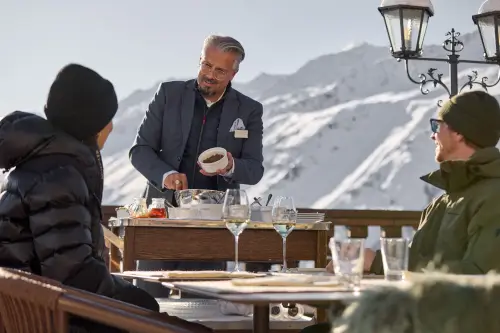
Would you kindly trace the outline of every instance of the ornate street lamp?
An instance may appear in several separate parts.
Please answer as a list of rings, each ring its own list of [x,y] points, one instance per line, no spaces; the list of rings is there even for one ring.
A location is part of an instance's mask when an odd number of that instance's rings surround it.
[[[464,45],[458,38],[461,34],[453,29],[446,34],[447,39],[443,43],[443,47],[448,53],[446,58],[428,58],[422,57],[423,51],[423,44],[429,20],[434,14],[434,10],[431,0],[382,0],[381,5],[378,9],[384,19],[390,43],[391,55],[399,61],[404,58],[407,75],[411,82],[419,84],[422,94],[426,95],[430,92],[425,87],[427,83],[433,83],[434,87],[438,85],[442,86],[451,98],[467,87],[471,88],[476,84],[486,90],[500,82],[500,76],[494,84],[487,84],[488,77],[483,77],[479,82],[477,70],[468,76],[468,81],[459,88],[458,81],[458,63],[485,64],[500,64],[500,0],[488,0],[483,3],[477,15],[472,16],[473,21],[477,25],[483,46],[485,61],[460,59],[459,53],[463,50]],[[442,82],[443,73],[436,73],[437,68],[430,68],[426,74],[419,74],[419,81],[411,77],[408,64],[410,60],[418,60],[444,62],[449,63],[450,88]],[[437,103],[440,105],[442,101]]]
[[[483,46],[485,59],[491,62],[500,63],[500,51],[499,46],[500,40],[499,36],[500,20],[500,1],[496,1],[488,0],[482,4],[477,15],[472,16],[473,21],[477,25]]]

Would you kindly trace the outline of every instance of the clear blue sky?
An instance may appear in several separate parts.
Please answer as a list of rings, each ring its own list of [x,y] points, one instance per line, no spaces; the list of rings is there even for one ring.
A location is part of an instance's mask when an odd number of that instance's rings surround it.
[[[311,59],[324,54],[337,52],[349,44],[366,41],[378,45],[388,45],[384,24],[377,8],[380,2],[372,0],[212,0],[90,0],[84,1],[62,0],[0,0],[0,115],[18,108],[29,111],[41,110],[50,84],[59,68],[70,62],[78,62],[95,69],[114,83],[120,99],[139,88],[149,88],[157,81],[173,77],[192,77],[196,73],[199,54],[204,37],[211,33],[231,34],[242,42],[247,52],[247,58],[242,65],[236,80],[247,81],[261,72],[276,73],[291,73]],[[470,17],[478,11],[483,0],[433,0],[436,13],[431,22],[426,39],[426,43],[441,43],[446,32],[452,27],[464,33],[476,29]]]

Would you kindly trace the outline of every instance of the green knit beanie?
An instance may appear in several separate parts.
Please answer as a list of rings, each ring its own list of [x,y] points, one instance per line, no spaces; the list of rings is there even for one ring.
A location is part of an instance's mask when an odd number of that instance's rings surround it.
[[[466,139],[475,145],[481,148],[492,147],[496,146],[500,138],[500,107],[498,101],[494,97],[483,91],[470,91],[455,96],[446,102],[438,112],[438,119],[443,121],[450,126],[451,129],[461,134]]]

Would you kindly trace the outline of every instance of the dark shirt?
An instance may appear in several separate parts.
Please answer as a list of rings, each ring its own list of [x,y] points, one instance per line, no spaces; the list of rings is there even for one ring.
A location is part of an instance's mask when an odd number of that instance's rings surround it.
[[[217,177],[211,176],[212,177],[205,176],[199,172],[200,168],[197,163],[198,158],[201,153],[206,150],[217,146],[217,139],[220,120],[224,103],[224,95],[220,100],[208,107],[205,100],[198,90],[195,99],[194,113],[189,135],[183,155],[181,163],[178,172],[186,174],[188,181],[189,188],[198,189],[210,189],[215,190],[218,188],[217,183]],[[230,89],[229,85],[226,92]]]

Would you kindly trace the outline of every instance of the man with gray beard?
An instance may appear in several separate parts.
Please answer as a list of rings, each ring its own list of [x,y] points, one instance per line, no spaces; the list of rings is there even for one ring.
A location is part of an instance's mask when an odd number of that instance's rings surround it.
[[[132,165],[148,180],[143,196],[149,201],[153,198],[164,198],[175,205],[174,191],[186,189],[206,189],[215,190],[238,189],[241,184],[254,185],[260,181],[264,173],[262,148],[263,128],[262,116],[263,112],[262,104],[246,96],[232,88],[231,83],[245,57],[245,52],[241,44],[232,37],[212,35],[205,39],[200,57],[198,75],[197,79],[185,81],[174,81],[161,83],[147,110],[144,118],[139,127],[135,142],[129,153]],[[226,168],[210,174],[199,168],[197,161],[199,156],[203,151],[214,147],[221,147],[227,149],[229,162]],[[223,263],[175,262],[139,262],[139,270],[177,270],[224,269]],[[151,284],[142,286],[156,297],[165,297],[165,288]]]

